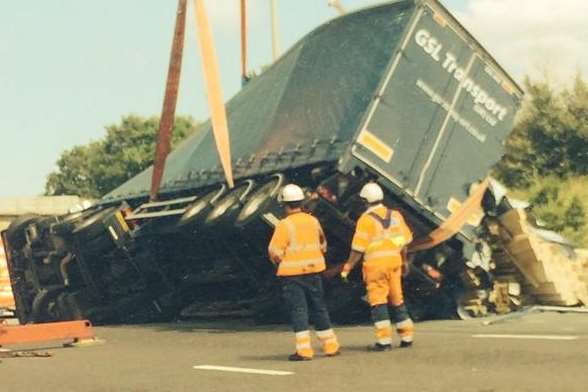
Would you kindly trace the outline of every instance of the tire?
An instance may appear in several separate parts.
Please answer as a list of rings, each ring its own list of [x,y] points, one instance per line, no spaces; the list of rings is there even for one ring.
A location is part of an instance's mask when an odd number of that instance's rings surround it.
[[[226,192],[226,186],[222,185],[221,189],[216,189],[211,191],[200,198],[197,199],[189,206],[176,224],[178,228],[197,225],[203,221],[204,219],[213,208],[216,203]]]
[[[269,181],[259,188],[250,196],[237,217],[235,223],[236,227],[242,227],[246,225],[263,213],[274,202],[276,202],[279,191],[287,179],[283,174],[278,174],[273,176]]]
[[[244,202],[255,187],[255,182],[252,180],[248,180],[241,184],[240,184],[219,200],[207,216],[204,223],[206,226],[210,226],[221,223],[228,224],[233,220],[238,213]]]
[[[6,232],[6,238],[11,249],[19,249],[23,247],[27,242],[25,229],[32,223],[41,218],[40,216],[35,214],[28,214],[17,218],[10,224]]]
[[[89,241],[92,239],[100,236],[108,230],[103,223],[104,219],[113,214],[119,209],[116,207],[110,207],[97,212],[86,219],[81,221],[75,228],[72,233],[78,241],[83,242]]]

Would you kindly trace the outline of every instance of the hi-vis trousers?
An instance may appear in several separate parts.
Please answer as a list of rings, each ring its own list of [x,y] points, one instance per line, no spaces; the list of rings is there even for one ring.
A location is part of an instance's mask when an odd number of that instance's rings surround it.
[[[324,299],[322,280],[320,274],[311,274],[307,275],[281,277],[283,296],[289,312],[292,326],[296,336],[296,351],[299,355],[311,358],[314,353],[311,344],[309,317],[312,320],[316,330],[316,334],[326,355],[331,355],[335,353],[339,350],[339,345],[335,334],[332,328],[327,308]]]
[[[374,265],[364,264],[363,269],[363,278],[366,285],[368,300],[372,308],[371,313],[375,328],[376,339],[377,343],[384,345],[388,345],[392,343],[392,327],[390,319],[390,313],[392,314],[392,318],[395,324],[396,330],[402,341],[407,342],[412,342],[414,334],[414,326],[412,321],[404,304],[402,288],[402,272],[400,263],[390,263],[388,264],[378,264]]]

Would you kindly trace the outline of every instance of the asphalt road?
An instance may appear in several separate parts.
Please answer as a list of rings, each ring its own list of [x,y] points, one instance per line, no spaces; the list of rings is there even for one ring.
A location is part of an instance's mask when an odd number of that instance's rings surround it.
[[[103,345],[79,348],[51,348],[52,358],[7,358],[0,365],[0,386],[2,391],[77,391],[306,391],[473,391],[480,392],[503,391],[588,391],[588,314],[536,314],[490,326],[482,326],[480,321],[437,321],[417,324],[416,345],[410,349],[398,349],[383,353],[369,353],[364,349],[372,340],[372,328],[368,326],[340,327],[336,329],[343,347],[343,355],[333,358],[318,356],[311,362],[293,363],[286,361],[286,356],[293,351],[293,337],[285,326],[254,326],[241,322],[226,322],[222,324],[188,323],[94,328],[97,335],[106,341]],[[203,365],[292,372],[287,375],[270,375],[194,369]]]

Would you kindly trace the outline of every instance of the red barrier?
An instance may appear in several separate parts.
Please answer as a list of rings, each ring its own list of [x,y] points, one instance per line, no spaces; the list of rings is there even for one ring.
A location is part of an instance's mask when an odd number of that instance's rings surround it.
[[[95,337],[91,323],[86,320],[81,321],[73,321],[23,325],[11,326],[0,324],[0,346],[18,344],[37,343],[41,342],[64,341],[67,343],[74,343],[85,340],[94,340]]]

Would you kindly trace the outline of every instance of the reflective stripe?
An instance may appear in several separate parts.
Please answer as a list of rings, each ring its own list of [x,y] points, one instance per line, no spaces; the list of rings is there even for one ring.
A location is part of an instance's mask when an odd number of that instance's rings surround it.
[[[390,320],[381,320],[383,321],[378,321],[374,323],[375,327],[379,329],[382,328],[391,327],[391,323]]]
[[[319,244],[309,244],[305,245],[289,245],[287,248],[288,250],[296,252],[321,250],[321,245]]]
[[[296,344],[296,351],[298,355],[305,357],[312,358],[314,353],[311,345],[309,331],[303,331],[301,336],[297,336],[301,333],[297,333]]]
[[[298,245],[296,226],[289,220],[285,220],[286,226],[288,230],[290,243],[287,247],[287,250],[295,252],[312,251],[321,251],[321,244],[314,244]]]
[[[398,334],[401,338],[402,341],[407,342],[411,342],[413,341],[414,329],[414,325],[411,319],[407,319],[400,322],[396,323],[396,329]]]
[[[407,242],[406,238],[402,234],[388,233],[384,233],[383,235],[379,235],[375,236],[373,240],[371,241],[369,246],[372,247],[383,245],[386,242],[391,242],[394,246],[399,247],[403,247]]]
[[[298,350],[311,349],[311,344],[310,331],[306,330],[307,331],[302,331],[295,333],[296,339],[296,348],[298,352]]]
[[[366,212],[370,217],[378,223],[377,228],[377,232],[374,237],[374,241],[385,239],[389,239],[391,237],[399,235],[395,234],[396,230],[401,224],[393,217],[393,211],[386,208],[386,214],[390,214],[390,223],[388,227],[384,227],[383,223],[379,220],[376,216],[382,219],[379,214],[374,211],[370,211]],[[402,234],[398,236],[405,237]]]
[[[401,256],[400,250],[409,242],[402,230],[401,218],[396,218],[396,212],[386,208],[382,204],[371,208],[364,214],[370,217],[373,224],[373,232],[365,251],[365,261],[373,260],[377,258],[384,258],[397,257]],[[382,218],[380,214],[385,213],[387,218]],[[384,227],[387,223],[389,217],[390,224]]]
[[[321,344],[323,350],[327,355],[331,354],[335,354],[339,349],[339,344],[335,335],[333,329],[326,329],[328,330],[316,331],[316,332]]]
[[[298,245],[296,237],[296,230],[294,224],[287,219],[284,221],[286,225],[289,235],[289,242],[288,249],[290,249],[298,247]]]
[[[317,336],[320,338],[328,338],[334,336],[334,332],[333,329],[327,329],[329,330],[316,331]]]
[[[320,225],[316,219],[311,216],[299,215],[297,214],[282,220],[288,236],[288,241],[285,248],[285,252],[277,272],[278,276],[288,276],[322,272],[326,267],[323,255],[321,251],[323,245],[320,241]]]
[[[408,327],[412,327],[413,325],[413,323],[411,319],[407,319],[407,320],[402,321],[395,324],[396,328],[398,329]]]
[[[374,321],[376,339],[379,344],[391,344],[391,340],[392,332],[391,323],[389,319],[384,319],[386,320]]]
[[[385,240],[380,239],[376,240],[377,239],[372,239],[372,241],[368,243],[368,248],[375,248],[380,246],[383,245],[384,241]]]
[[[385,250],[387,251],[382,251],[370,252],[366,253],[365,257],[365,261],[369,261],[378,258],[391,257],[400,256],[400,251],[398,250]]]
[[[395,243],[400,240],[405,241],[404,236],[401,234],[397,234],[390,231],[385,231],[385,232],[375,235],[371,242],[371,243],[378,242],[388,241],[392,241]]]
[[[281,263],[281,265],[285,268],[292,268],[301,267],[316,266],[317,264],[321,264],[325,261],[324,260],[321,256],[321,258],[317,258],[305,260],[295,261],[286,261]]]

